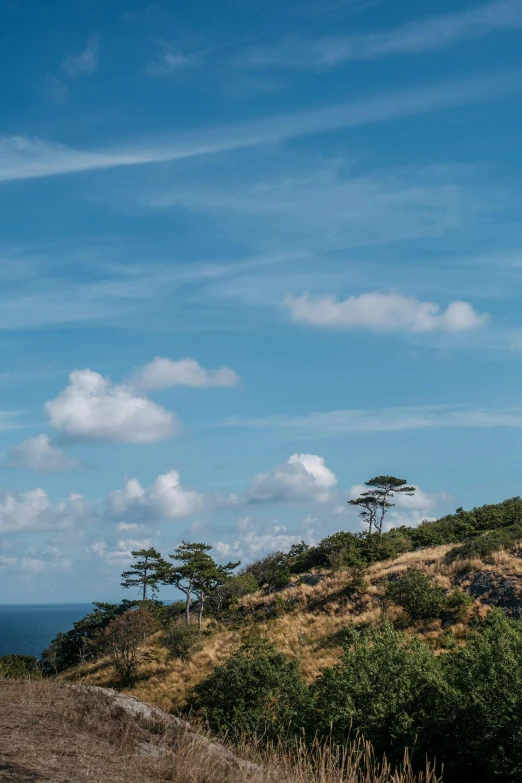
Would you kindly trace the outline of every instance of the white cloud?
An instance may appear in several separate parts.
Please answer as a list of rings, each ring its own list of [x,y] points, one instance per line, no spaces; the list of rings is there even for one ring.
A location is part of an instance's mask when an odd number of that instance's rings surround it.
[[[138,480],[134,478],[127,480],[123,489],[112,492],[107,499],[107,508],[109,517],[113,519],[123,519],[129,524],[142,523],[165,520],[174,520],[188,517],[201,511],[206,503],[203,495],[194,490],[184,488],[181,484],[179,473],[173,469],[165,474],[158,476],[153,485],[147,489],[143,488]]]
[[[96,541],[87,546],[87,552],[96,556],[105,561],[110,565],[115,565],[122,568],[127,562],[132,562],[132,551],[148,548],[152,546],[152,539],[147,538],[145,539],[126,539],[118,540],[111,548],[106,541]]]
[[[274,521],[264,532],[260,533],[255,530],[248,530],[241,532],[237,539],[230,543],[219,541],[214,544],[214,548],[223,559],[240,557],[244,562],[249,562],[274,551],[288,551],[292,545],[298,543],[303,540],[303,536],[289,534],[286,527]]]
[[[49,417],[51,425],[57,430],[72,438],[118,442],[152,443],[170,438],[181,429],[175,415],[125,385],[114,385],[106,378],[96,372],[87,369],[73,372],[69,375],[70,384],[53,400],[48,401],[45,405],[45,412]]]
[[[289,68],[319,70],[331,68],[347,61],[376,59],[394,55],[422,53],[449,47],[463,40],[477,39],[495,31],[516,29],[522,27],[522,5],[519,0],[502,0],[472,8],[460,13],[451,13],[430,17],[386,31],[358,37],[325,37],[308,40],[293,36],[271,47],[253,46],[236,59],[237,64],[253,68],[284,67]]]
[[[61,66],[66,75],[71,78],[75,78],[82,75],[86,75],[94,73],[98,67],[98,60],[100,35],[94,35],[89,38],[83,51],[78,55],[70,55],[66,57]]]
[[[453,106],[474,104],[520,90],[520,79],[518,73],[504,74],[439,84],[394,93],[390,92],[372,98],[310,111],[263,119],[234,127],[222,127],[173,138],[169,144],[158,145],[157,140],[145,141],[139,148],[122,145],[117,149],[90,151],[78,150],[37,138],[18,136],[0,138],[0,181],[46,176],[180,159],[273,143],[339,128],[352,127],[403,117],[433,112]]]
[[[9,451],[7,464],[12,467],[27,468],[34,471],[44,473],[51,473],[66,472],[74,469],[80,465],[80,461],[67,455],[63,450],[51,444],[48,435],[42,434],[33,438],[26,440]]]
[[[468,302],[454,301],[443,311],[439,305],[430,302],[423,302],[413,297],[407,297],[392,293],[383,293],[375,291],[349,297],[344,300],[338,300],[331,296],[310,296],[308,293],[298,297],[287,296],[284,302],[294,321],[318,326],[349,329],[364,328],[377,332],[411,332],[418,333],[439,331],[448,332],[457,332],[477,329],[488,321],[489,315],[478,313]]]
[[[221,367],[215,370],[209,370],[202,368],[196,360],[189,358],[184,358],[176,361],[156,356],[153,361],[142,368],[137,375],[135,381],[138,386],[147,390],[161,389],[166,387],[179,385],[197,387],[216,387],[221,386],[228,387],[237,384],[240,380],[238,375],[232,370],[226,367]]]
[[[325,503],[331,500],[333,490],[337,483],[337,479],[333,472],[326,466],[323,458],[317,455],[309,454],[294,454],[285,463],[278,465],[268,472],[259,474],[252,478],[249,486],[243,498],[243,502],[250,504],[288,502],[292,503],[311,502]]]
[[[234,416],[226,419],[218,426],[227,427],[274,429],[281,431],[285,429],[292,431],[292,437],[302,436],[309,438],[311,433],[333,436],[356,432],[393,432],[405,430],[456,427],[482,428],[499,427],[522,428],[522,408],[516,407],[498,409],[472,408],[465,405],[439,404],[441,405],[410,406],[375,409],[344,409],[326,412],[317,411],[301,416],[277,415],[254,419],[242,419]]]
[[[71,494],[67,501],[53,505],[44,490],[39,488],[25,492],[20,492],[13,490],[0,490],[0,534],[71,528],[90,519],[92,515],[92,507],[81,495]]]

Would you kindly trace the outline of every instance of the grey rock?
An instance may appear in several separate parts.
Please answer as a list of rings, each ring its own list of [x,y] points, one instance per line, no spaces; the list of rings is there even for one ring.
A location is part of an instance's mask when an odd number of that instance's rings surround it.
[[[325,577],[321,574],[306,573],[302,576],[300,580],[302,584],[305,584],[310,586],[314,586],[320,583]]]

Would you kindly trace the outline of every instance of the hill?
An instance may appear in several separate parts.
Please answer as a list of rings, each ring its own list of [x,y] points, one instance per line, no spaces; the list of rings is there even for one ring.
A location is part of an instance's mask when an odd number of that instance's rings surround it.
[[[309,683],[324,669],[335,664],[342,653],[343,631],[350,627],[376,627],[381,624],[387,584],[409,569],[416,568],[429,577],[433,584],[450,593],[457,588],[471,597],[469,605],[444,612],[439,617],[411,622],[405,610],[395,605],[387,606],[387,614],[396,626],[410,634],[422,637],[437,650],[443,650],[452,642],[464,644],[472,618],[483,617],[495,606],[503,608],[512,616],[518,617],[522,607],[522,551],[517,544],[490,554],[485,561],[476,557],[447,561],[454,546],[448,544],[435,547],[428,547],[370,565],[361,580],[358,572],[355,585],[353,569],[335,571],[324,569],[292,577],[287,587],[271,592],[264,590],[242,597],[238,606],[240,617],[229,624],[205,620],[201,647],[185,661],[170,656],[159,635],[149,644],[149,659],[141,665],[139,680],[128,690],[132,695],[174,712],[184,707],[192,688],[235,651],[253,623],[261,634],[275,641],[282,652],[299,659],[304,676]],[[61,675],[68,681],[110,687],[118,683],[114,671],[107,660],[99,659],[75,668]]]

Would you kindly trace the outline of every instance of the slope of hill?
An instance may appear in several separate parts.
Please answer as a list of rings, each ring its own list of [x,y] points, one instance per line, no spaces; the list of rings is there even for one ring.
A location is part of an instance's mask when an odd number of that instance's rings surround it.
[[[360,571],[323,569],[292,578],[288,586],[275,592],[260,591],[243,597],[239,604],[239,619],[229,624],[206,620],[204,624],[203,646],[186,661],[171,658],[158,635],[150,641],[148,660],[143,663],[139,678],[130,690],[133,695],[173,712],[183,707],[193,686],[205,678],[238,647],[252,626],[277,643],[281,651],[298,658],[306,680],[311,682],[325,667],[333,665],[341,656],[343,635],[349,627],[374,627],[381,624],[384,610],[395,624],[409,634],[422,636],[436,651],[464,643],[472,617],[484,617],[493,606],[503,607],[510,616],[519,617],[522,605],[520,578],[522,571],[522,553],[517,544],[488,555],[486,559],[448,559],[451,543],[405,553],[399,557],[370,565],[361,577]],[[468,602],[433,619],[412,622],[403,609],[385,600],[386,586],[413,567],[426,574],[434,585],[449,593],[456,590],[469,596]],[[99,659],[64,673],[65,680],[104,686],[115,685],[115,676],[109,662]]]
[[[256,757],[252,762],[225,747],[193,732],[187,724],[148,705],[111,691],[94,688],[66,687],[56,681],[0,680],[0,782],[7,783],[158,783],[273,783],[284,780],[290,783],[304,783],[317,775],[326,783],[440,783],[440,779],[427,768],[426,774],[415,775],[407,763],[405,768],[392,773],[388,766],[374,762],[369,745],[361,742],[354,753],[347,756],[343,766],[332,765],[328,754],[313,761],[303,752],[292,756],[275,751],[266,753],[261,759],[252,748],[241,747],[242,752]]]

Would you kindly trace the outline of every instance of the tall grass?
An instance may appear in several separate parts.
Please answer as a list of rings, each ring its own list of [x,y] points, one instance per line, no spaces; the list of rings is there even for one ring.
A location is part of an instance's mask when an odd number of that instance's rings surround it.
[[[4,748],[10,752],[5,757],[7,770],[20,775],[11,779],[39,779],[38,774],[54,780],[73,780],[77,783],[166,783],[337,783],[442,783],[442,777],[435,773],[433,765],[426,763],[422,772],[414,772],[407,753],[400,768],[393,770],[385,759],[377,759],[370,743],[361,737],[356,737],[346,750],[329,743],[315,743],[310,747],[299,741],[291,750],[281,744],[269,746],[247,742],[233,745],[179,729],[168,715],[152,721],[124,711],[103,694],[61,685],[55,681],[0,680],[0,725]]]

